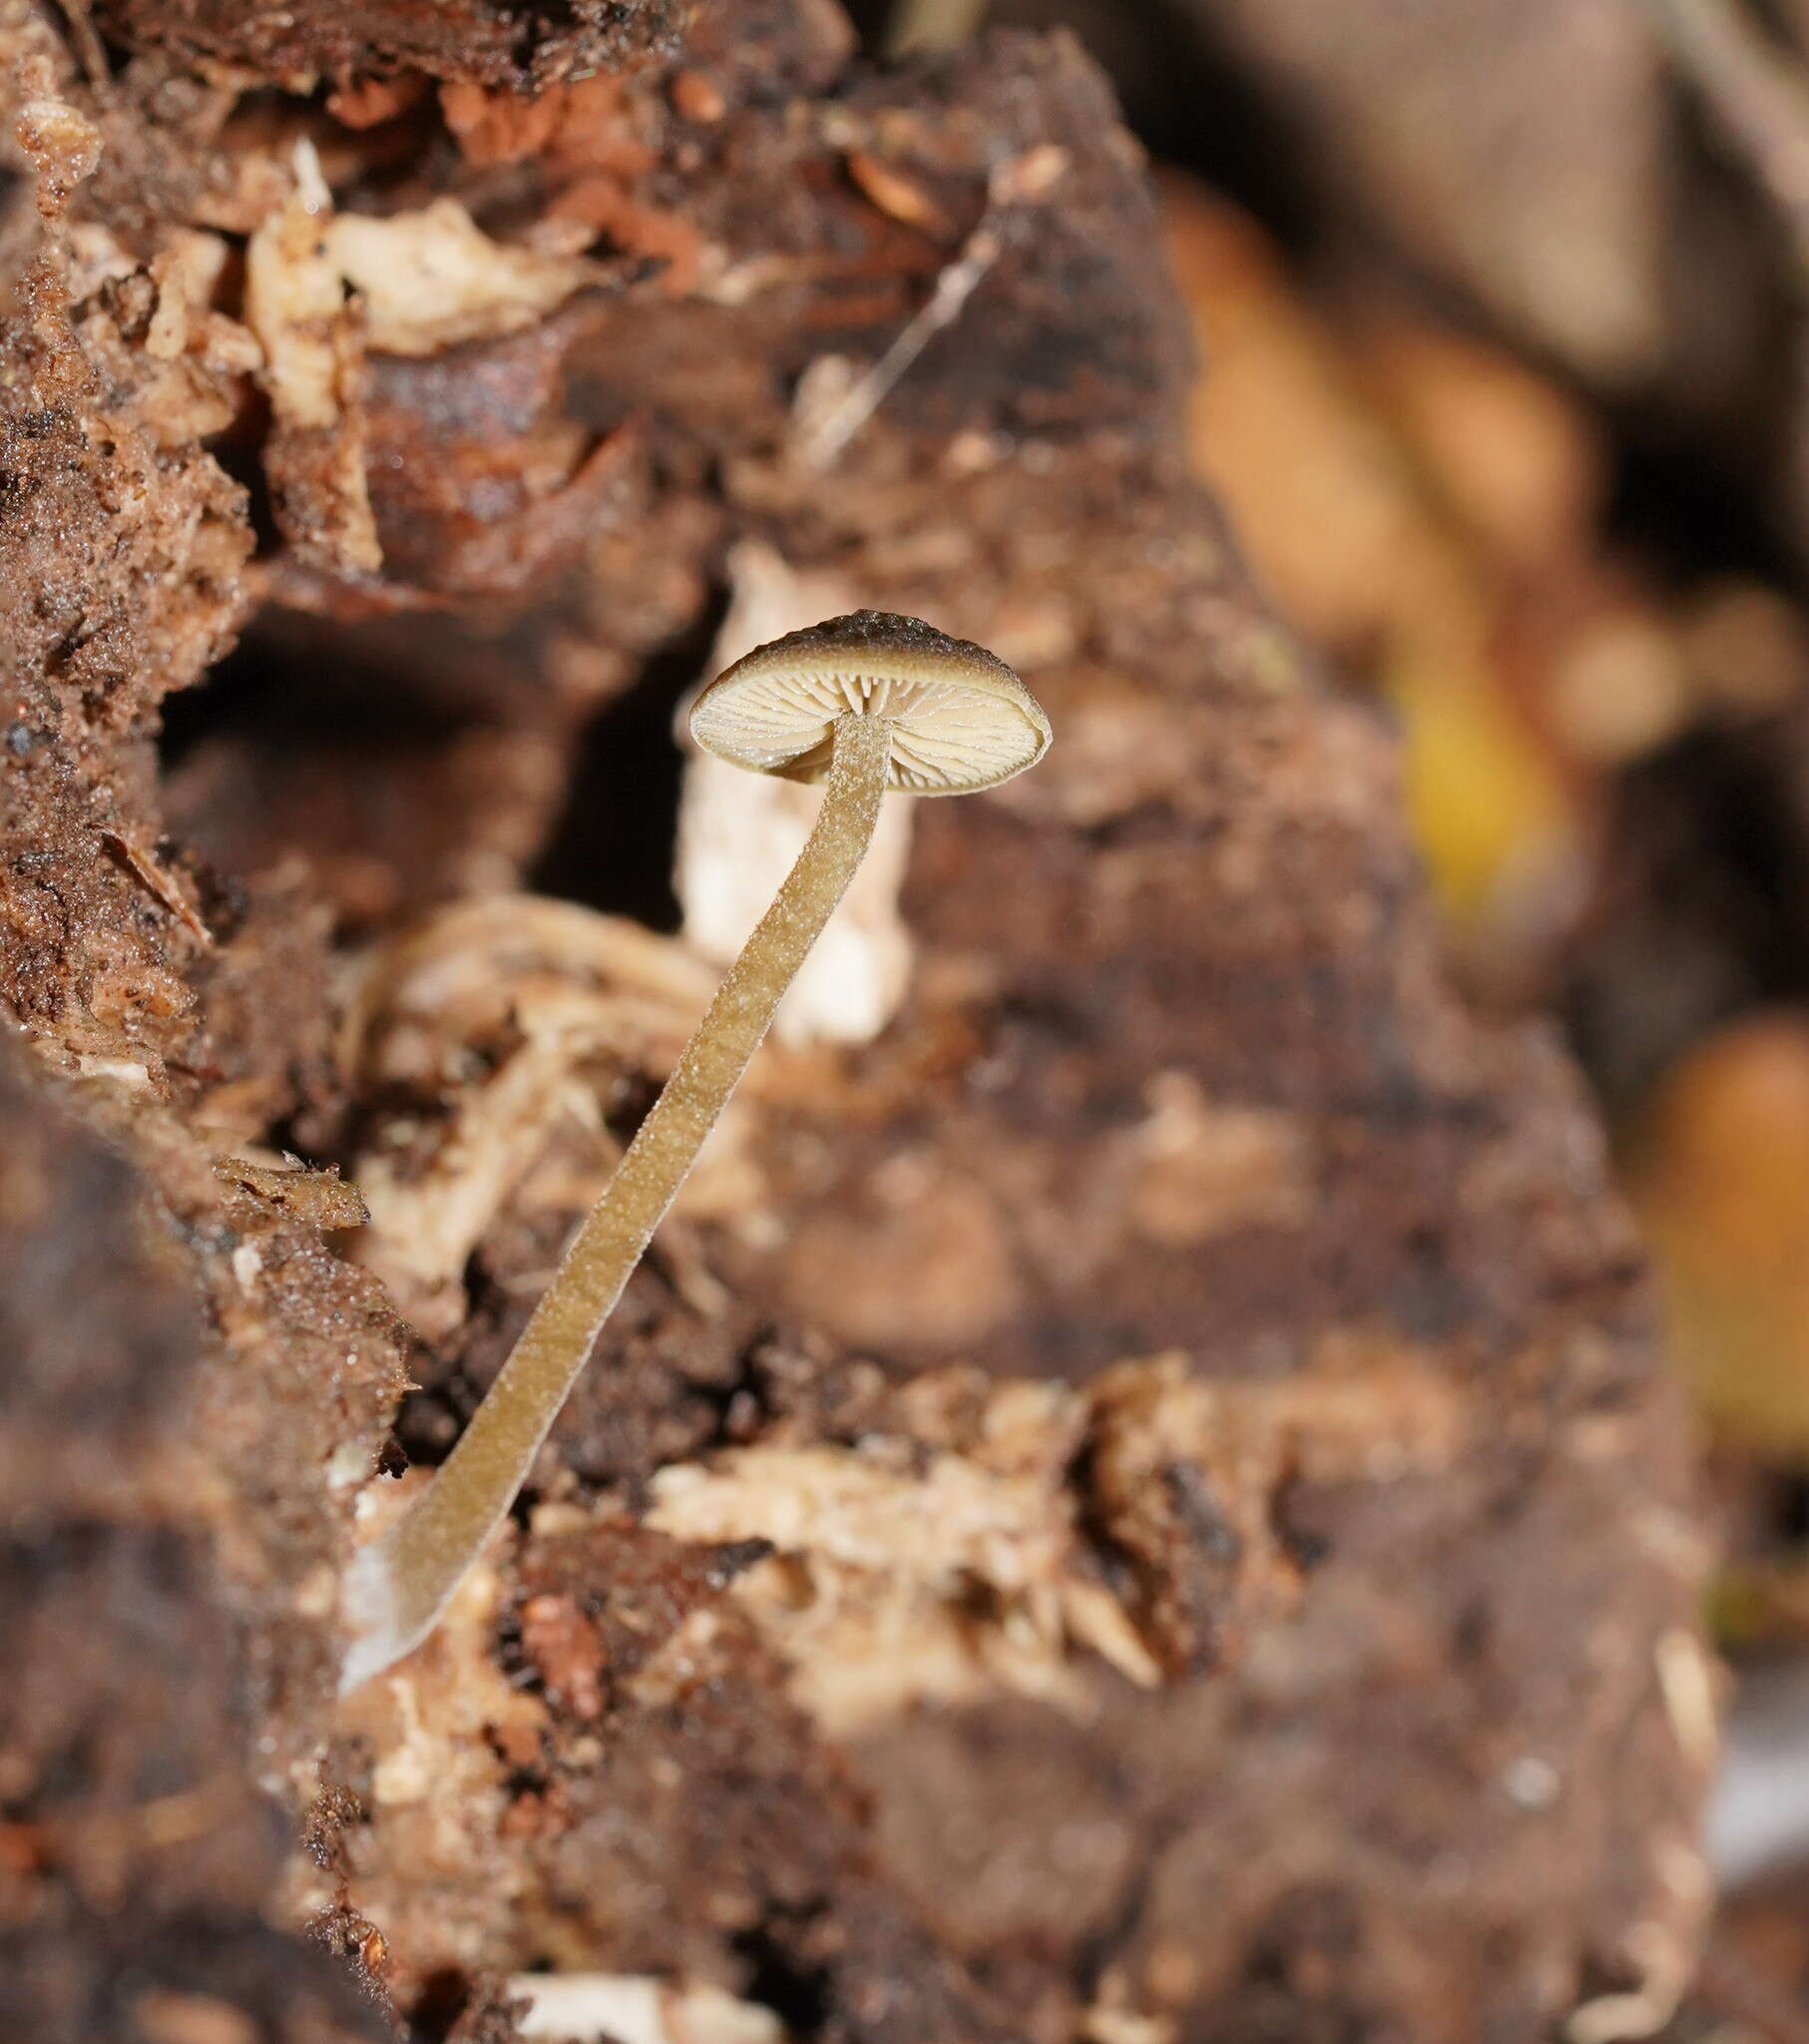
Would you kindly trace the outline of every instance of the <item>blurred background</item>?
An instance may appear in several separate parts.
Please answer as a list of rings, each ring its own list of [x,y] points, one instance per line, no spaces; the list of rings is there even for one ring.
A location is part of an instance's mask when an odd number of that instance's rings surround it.
[[[1204,366],[1188,416],[1186,458],[1226,506],[1257,577],[1339,686],[1385,698],[1403,727],[1410,805],[1462,977],[1497,1012],[1550,1015],[1566,1033],[1598,1100],[1660,1273],[1671,1353],[1701,1415],[1705,1502],[1722,1549],[1709,1618],[1736,1687],[1711,1841],[1728,1893],[1702,1991],[1670,2034],[1809,2038],[1809,0],[890,0],[861,18],[875,47],[925,47],[989,26],[1068,26],[1110,72],[1157,174],[1168,243]]]

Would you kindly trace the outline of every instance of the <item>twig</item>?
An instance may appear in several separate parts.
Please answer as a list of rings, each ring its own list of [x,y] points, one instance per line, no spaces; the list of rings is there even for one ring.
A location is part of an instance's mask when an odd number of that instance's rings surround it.
[[[111,81],[111,70],[103,42],[91,19],[88,0],[60,0],[60,7],[87,80],[91,86],[104,87]]]
[[[123,832],[102,826],[97,833],[132,874],[157,901],[189,930],[205,948],[213,949],[216,941],[212,932],[173,876],[160,865],[153,855]]]
[[[934,336],[957,318],[970,296],[997,259],[1003,245],[990,213],[967,239],[958,257],[939,273],[932,295],[899,333],[871,368],[799,436],[798,455],[807,467],[827,469],[868,420]]]
[[[1655,12],[1679,66],[1686,71],[1788,226],[1802,266],[1809,270],[1809,76],[1747,18],[1736,0],[1654,0]]]
[[[1039,202],[1067,171],[1067,154],[1057,146],[1044,144],[995,167],[989,179],[987,209],[954,260],[940,272],[930,298],[900,331],[878,360],[821,414],[803,424],[796,443],[798,456],[807,467],[827,469],[870,418],[934,336],[952,323],[1004,251],[1009,217],[1015,208]]]

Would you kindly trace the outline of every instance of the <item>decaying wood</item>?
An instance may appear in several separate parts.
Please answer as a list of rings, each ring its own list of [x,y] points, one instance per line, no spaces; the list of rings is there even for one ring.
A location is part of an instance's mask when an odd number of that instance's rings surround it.
[[[530,1970],[719,1987],[796,2036],[907,2044],[1339,2033],[1526,2037],[1602,1987],[1649,2001],[1686,1974],[1705,1901],[1690,1829],[1705,1756],[1681,1740],[1661,1668],[1696,1650],[1678,1411],[1655,1370],[1644,1281],[1576,1082],[1544,1034],[1480,1024],[1445,987],[1381,730],[1320,683],[1258,600],[1176,453],[1188,365],[1139,164],[1093,69],[1063,38],[1001,37],[912,69],[869,71],[822,0],[726,0],[682,26],[652,8],[362,7],[100,7],[132,61],[98,90],[51,14],[11,1],[3,18],[24,105],[6,352],[0,618],[13,694],[0,782],[0,975],[20,1064],[130,1159],[78,1214],[86,1141],[45,1147],[16,1200],[49,1246],[137,1199],[162,1225],[168,1270],[117,1295],[27,1297],[54,1352],[130,1352],[142,1294],[203,1315],[200,1390],[145,1376],[147,1422],[182,1433],[184,1483],[163,1503],[186,1559],[144,1621],[72,1603],[39,1547],[15,1542],[0,1591],[34,1631],[48,1710],[96,1712],[128,1766],[163,1780],[175,1719],[130,1706],[162,1688],[307,1832],[312,1858],[199,1856],[187,1893],[232,1935],[197,1949],[160,1913],[109,1919],[109,1966],[298,2038],[382,2033],[375,2012],[310,2015],[296,1939],[242,1928],[254,1900],[345,1953],[403,2015],[463,1997],[467,2038],[512,2035],[504,1978]],[[701,659],[730,548],[755,536],[788,566],[994,646],[1049,704],[1059,743],[1035,776],[964,805],[925,804],[900,905],[915,958],[902,1010],[871,1043],[769,1049],[717,1188],[639,1273],[512,1525],[439,1636],[333,1720],[334,1587],[356,1527],[396,1508],[378,1453],[408,1360],[401,1440],[430,1459],[489,1380],[708,974],[675,943],[594,913],[659,898],[673,853],[671,708]],[[509,283],[507,313],[399,328],[343,250],[303,331],[337,410],[304,427],[258,400],[294,331],[224,263],[198,300],[183,238],[282,236],[306,146],[339,220],[407,222]],[[56,1845],[85,1812],[10,1697],[1,1866],[39,1956],[3,1971],[20,2035],[76,2037],[100,1880],[151,1881],[157,1845],[128,1831],[99,1875]],[[79,1408],[65,1437],[8,1381],[0,1419],[112,1539],[141,1505],[98,1486]],[[243,633],[231,686],[254,691],[161,778],[157,720]],[[280,495],[297,430],[319,433],[336,485],[254,547],[243,473]],[[263,1158],[293,1147],[366,1183],[372,1230],[346,1246],[343,1184],[316,1214]],[[548,838],[586,906],[508,905],[539,849]],[[8,1154],[48,1110],[20,1081],[4,1110]],[[108,1642],[106,1671],[59,1644],[75,1628]]]

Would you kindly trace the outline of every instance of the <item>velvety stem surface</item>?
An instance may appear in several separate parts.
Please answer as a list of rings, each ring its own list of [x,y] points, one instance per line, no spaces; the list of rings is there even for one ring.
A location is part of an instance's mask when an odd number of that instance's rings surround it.
[[[776,1007],[846,889],[871,839],[887,777],[891,728],[884,719],[847,715],[836,724],[831,768],[819,817],[773,902],[741,951],[596,1207],[582,1226],[500,1374],[446,1462],[408,1513],[355,1556],[347,1572],[345,1610],[352,1634],[340,1686],[347,1691],[400,1658],[425,1637],[519,1490],[536,1453],[636,1266],[772,1019]]]

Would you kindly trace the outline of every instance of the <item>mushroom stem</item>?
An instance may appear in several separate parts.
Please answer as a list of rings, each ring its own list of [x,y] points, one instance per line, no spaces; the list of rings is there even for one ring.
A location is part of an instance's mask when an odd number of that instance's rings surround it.
[[[500,1374],[450,1455],[419,1499],[395,1524],[355,1555],[347,1571],[344,1605],[351,1637],[341,1675],[342,1694],[390,1666],[426,1637],[515,1495],[611,1311],[769,1025],[784,993],[841,898],[868,847],[886,786],[892,740],[890,719],[850,713],[836,719],[824,800],[810,835],[767,911],[738,956],[596,1206],[579,1231]]]

